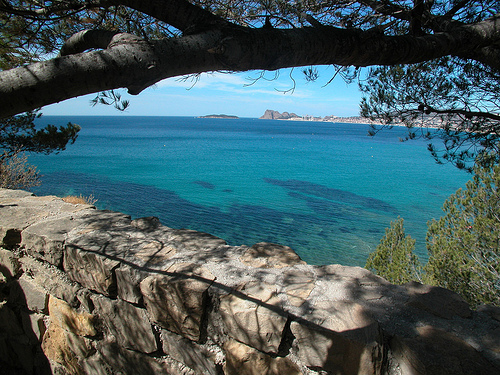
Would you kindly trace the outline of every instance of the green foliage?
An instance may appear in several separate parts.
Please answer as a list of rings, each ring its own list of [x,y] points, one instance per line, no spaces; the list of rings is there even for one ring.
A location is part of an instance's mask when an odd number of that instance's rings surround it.
[[[27,189],[40,184],[39,178],[39,174],[36,167],[27,163],[27,157],[23,152],[31,152],[47,154],[64,150],[68,143],[74,143],[81,128],[77,125],[69,123],[64,127],[57,127],[53,125],[48,125],[44,128],[36,129],[34,121],[42,115],[36,112],[29,112],[24,114],[7,118],[0,120],[0,168],[0,187],[15,189]]]
[[[128,100],[122,100],[121,95],[114,90],[108,90],[110,91],[101,92],[97,94],[95,98],[90,101],[91,105],[95,106],[99,104],[111,106],[111,104],[115,108],[120,111],[125,111],[129,107],[130,103]]]
[[[398,218],[395,222],[391,222],[390,227],[386,229],[385,235],[381,240],[375,251],[370,254],[365,267],[383,277],[392,283],[399,284],[403,284],[412,281],[421,281],[421,266],[417,256],[414,254],[415,240],[405,234],[403,225],[404,221],[402,218]]]
[[[44,128],[36,129],[34,121],[42,115],[35,112],[29,112],[22,115],[15,116],[0,120],[0,149],[6,153],[5,155],[10,156],[16,153],[24,151],[48,154],[54,152],[63,151],[68,143],[74,143],[77,137],[80,128],[77,124],[68,123],[65,127],[61,126],[59,128],[53,125],[48,125]]]
[[[433,220],[428,223],[427,244],[429,259],[422,272],[418,259],[413,253],[415,241],[405,235],[402,218],[391,224],[376,250],[369,256],[366,267],[391,282],[400,284],[413,280],[449,289],[459,294],[473,307],[483,304],[491,304],[500,306],[500,165],[477,164],[474,170],[474,178],[466,184],[466,189],[460,189],[448,198],[443,207],[445,215],[438,220]]]
[[[460,189],[446,201],[443,207],[445,215],[438,220],[430,221],[427,238],[427,246],[430,258],[425,268],[429,282],[452,290],[458,293],[473,306],[484,303],[493,304],[500,306],[500,166],[477,166],[474,170],[475,174],[473,178],[467,185],[465,190]]]
[[[408,127],[408,135],[405,140],[421,137],[429,140],[437,138],[442,140],[442,147],[430,142],[428,148],[438,163],[450,162],[461,168],[472,170],[470,166],[481,153],[489,153],[495,155],[495,160],[500,161],[499,145],[500,137],[500,99],[498,95],[500,88],[500,77],[496,70],[475,61],[448,57],[411,65],[371,68],[366,79],[359,83],[364,96],[361,103],[361,114],[366,117],[381,121],[388,126],[401,123]],[[370,135],[376,134],[377,128],[373,127]],[[428,129],[430,127],[439,128],[439,131]]]

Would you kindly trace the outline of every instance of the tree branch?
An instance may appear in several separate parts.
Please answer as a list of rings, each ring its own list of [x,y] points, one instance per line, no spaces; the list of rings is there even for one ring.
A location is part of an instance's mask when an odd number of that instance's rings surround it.
[[[192,34],[210,29],[210,28],[228,26],[235,26],[226,20],[207,11],[184,0],[110,0],[116,5],[123,5],[151,16],[172,26],[184,32],[184,34]]]
[[[83,52],[89,49],[105,49],[109,46],[113,39],[118,33],[110,31],[102,30],[84,30],[77,33],[67,40],[61,48],[59,55],[64,56]]]
[[[500,17],[494,17],[479,23],[456,28],[449,32],[422,36],[386,36],[380,33],[355,29],[341,29],[333,27],[282,29],[232,27],[212,30],[178,38],[168,38],[155,42],[148,43],[136,37],[126,40],[126,34],[115,35],[111,44],[98,38],[94,46],[107,47],[103,50],[70,55],[18,68],[0,72],[0,118],[19,113],[80,95],[123,87],[128,88],[130,93],[135,94],[162,79],[181,75],[221,70],[233,71],[264,70],[273,70],[290,67],[321,65],[361,66],[406,64],[425,61],[448,55],[458,56],[495,43],[500,39]],[[80,52],[88,43],[82,42],[68,53]],[[500,69],[500,61],[496,61],[494,67]]]
[[[425,106],[428,110],[437,114],[453,114],[462,115],[467,118],[478,117],[492,120],[496,121],[500,121],[500,115],[493,113],[489,112],[475,111],[470,111],[462,109],[448,109],[440,110],[427,105]]]
[[[86,9],[96,8],[105,5],[97,1],[73,2],[55,2],[51,5],[45,6],[40,5],[38,8],[32,9],[25,9],[12,6],[8,1],[0,1],[0,12],[20,16],[28,19],[45,20],[51,20],[67,16],[59,16],[51,17],[58,13],[70,11],[71,12],[77,12]]]

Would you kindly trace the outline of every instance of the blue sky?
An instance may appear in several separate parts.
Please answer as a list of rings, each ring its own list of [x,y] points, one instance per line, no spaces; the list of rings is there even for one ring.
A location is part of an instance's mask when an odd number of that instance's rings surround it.
[[[196,83],[190,78],[184,81],[177,78],[168,79],[158,83],[153,87],[147,89],[137,96],[128,95],[125,90],[120,90],[123,99],[130,100],[132,105],[122,115],[187,116],[198,116],[212,114],[225,114],[243,117],[260,117],[266,109],[293,112],[299,115],[325,116],[329,115],[344,116],[357,116],[359,112],[360,93],[356,82],[348,86],[339,76],[325,86],[335,73],[334,67],[319,67],[320,77],[316,82],[306,82],[300,68],[294,68],[290,79],[290,69],[281,70],[276,80],[274,72],[266,72],[265,77],[249,85],[256,78],[260,76],[261,72],[247,72],[235,74],[225,74],[221,73],[203,74]],[[42,111],[43,115],[118,115],[122,113],[111,107],[100,105],[91,108],[89,101],[96,95],[87,95],[44,107]],[[294,86],[295,80],[295,91],[283,93]]]

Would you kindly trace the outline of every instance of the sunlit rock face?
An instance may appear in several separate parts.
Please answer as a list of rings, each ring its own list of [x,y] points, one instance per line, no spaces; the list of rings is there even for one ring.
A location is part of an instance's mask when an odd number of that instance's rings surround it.
[[[312,266],[307,264],[288,246],[260,242],[252,246],[228,246],[224,240],[205,233],[163,226],[156,218],[132,219],[125,214],[98,210],[92,206],[67,203],[56,197],[36,197],[26,192],[0,189],[0,359],[5,373],[138,374],[451,374],[500,374],[500,313],[498,307],[482,306],[474,312],[457,294],[444,289],[414,283],[396,286],[362,268],[337,265]]]

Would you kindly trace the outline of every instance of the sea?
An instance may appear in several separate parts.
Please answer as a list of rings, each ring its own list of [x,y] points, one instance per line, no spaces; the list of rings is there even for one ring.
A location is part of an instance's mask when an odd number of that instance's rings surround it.
[[[270,242],[290,246],[302,259],[311,264],[339,264],[364,267],[367,257],[377,246],[392,221],[403,217],[406,233],[416,240],[416,253],[424,261],[427,257],[425,238],[428,221],[443,215],[441,207],[449,195],[463,187],[472,176],[448,164],[436,164],[422,139],[401,142],[408,130],[401,127],[383,130],[373,137],[368,136],[369,125],[325,122],[264,120],[250,118],[230,119],[186,117],[86,116],[43,116],[38,125],[52,124],[58,126],[71,122],[82,126],[77,141],[58,154],[30,155],[29,162],[37,165],[42,177],[42,185],[32,189],[36,195],[90,195],[97,199],[96,208],[118,211],[128,214],[133,218],[155,216],[167,227],[195,229],[223,238],[231,245],[252,245],[259,242]]]

